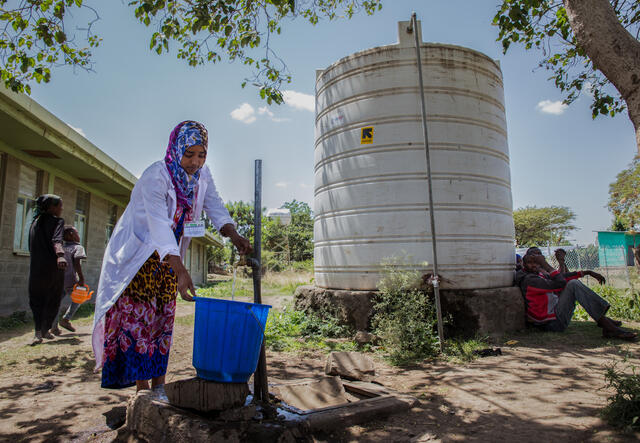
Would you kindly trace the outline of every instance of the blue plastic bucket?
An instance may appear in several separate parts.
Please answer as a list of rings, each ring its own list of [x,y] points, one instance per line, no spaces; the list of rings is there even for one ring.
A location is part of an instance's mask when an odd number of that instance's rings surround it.
[[[255,371],[257,366],[267,318],[270,305],[257,304],[210,298],[195,297],[195,315],[193,361],[198,377],[208,380],[219,382],[238,383],[246,382]]]

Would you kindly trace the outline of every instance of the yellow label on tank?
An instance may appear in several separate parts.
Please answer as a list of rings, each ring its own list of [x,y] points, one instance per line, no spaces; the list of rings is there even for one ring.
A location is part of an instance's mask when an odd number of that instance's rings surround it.
[[[371,144],[373,141],[374,132],[374,128],[375,127],[372,126],[368,127],[363,127],[361,130],[361,144]]]

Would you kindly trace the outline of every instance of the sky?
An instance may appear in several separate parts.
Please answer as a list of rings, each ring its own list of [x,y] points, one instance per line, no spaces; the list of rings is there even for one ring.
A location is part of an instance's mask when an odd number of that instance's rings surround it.
[[[191,119],[203,122],[209,131],[209,155],[206,163],[212,169],[218,189],[225,201],[253,201],[254,159],[263,159],[263,205],[274,209],[293,199],[313,204],[314,95],[315,71],[329,66],[340,58],[365,49],[397,42],[396,22],[410,19],[413,10],[422,22],[423,41],[460,45],[477,50],[499,61],[503,73],[514,207],[560,205],[574,210],[578,229],[568,236],[573,243],[586,244],[595,242],[595,230],[608,229],[612,218],[606,207],[609,185],[632,160],[636,152],[634,132],[626,113],[613,118],[601,117],[592,121],[588,95],[568,107],[561,105],[562,93],[548,79],[550,72],[535,67],[542,54],[513,46],[505,56],[497,39],[498,30],[490,24],[499,2],[488,0],[385,0],[381,11],[372,16],[359,15],[349,20],[321,22],[314,27],[300,18],[282,23],[282,34],[271,40],[272,49],[285,61],[294,78],[285,88],[285,105],[268,106],[251,86],[241,89],[240,83],[253,73],[243,65],[225,62],[192,68],[176,57],[175,45],[168,54],[160,56],[149,50],[149,40],[154,29],[139,24],[126,0],[89,0],[101,14],[93,29],[104,40],[94,51],[94,73],[65,67],[55,70],[50,84],[34,85],[30,96],[138,177],[151,162],[162,159],[171,129],[180,121]]]

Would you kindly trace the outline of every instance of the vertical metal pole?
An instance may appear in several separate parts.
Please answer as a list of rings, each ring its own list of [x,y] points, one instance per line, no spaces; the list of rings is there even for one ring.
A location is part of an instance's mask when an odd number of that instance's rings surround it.
[[[633,290],[633,288],[629,271],[629,267],[627,265],[627,258],[628,252],[625,248],[624,246],[620,247],[622,255],[623,263],[624,268],[627,280],[628,287]]]
[[[253,277],[254,297],[254,303],[262,303],[261,300],[261,216],[262,206],[261,202],[262,192],[262,160],[258,159],[255,162],[255,180],[254,203],[254,256],[258,263],[254,267]]]
[[[262,192],[262,160],[258,159],[255,162],[255,183],[254,206],[254,254],[255,260],[253,268],[254,303],[261,304],[261,229],[262,204],[261,202]],[[268,385],[266,369],[266,358],[264,340],[263,339],[257,368],[254,377],[254,398],[259,401],[268,402],[269,398],[268,391]]]
[[[580,255],[580,249],[579,245],[576,245],[576,251],[578,266],[577,270],[580,271],[582,270]]]
[[[439,287],[439,281],[437,257],[437,247],[435,221],[433,205],[432,180],[430,157],[430,152],[428,140],[428,132],[426,114],[426,108],[423,79],[420,48],[420,41],[417,23],[416,13],[414,11],[411,18],[411,27],[413,31],[415,42],[417,64],[421,102],[421,111],[427,170],[429,211],[431,229],[433,260],[433,278],[432,282],[436,305],[438,334],[440,345],[440,351],[444,352],[444,342],[441,305]]]

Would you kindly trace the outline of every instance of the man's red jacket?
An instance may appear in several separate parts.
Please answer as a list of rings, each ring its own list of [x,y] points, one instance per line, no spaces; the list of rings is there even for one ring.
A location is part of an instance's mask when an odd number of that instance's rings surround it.
[[[558,300],[558,294],[565,288],[567,281],[582,277],[581,272],[562,273],[555,271],[548,275],[532,273],[524,270],[520,270],[516,274],[515,284],[520,287],[525,300],[527,320],[535,324],[542,324],[556,319],[555,310]]]

